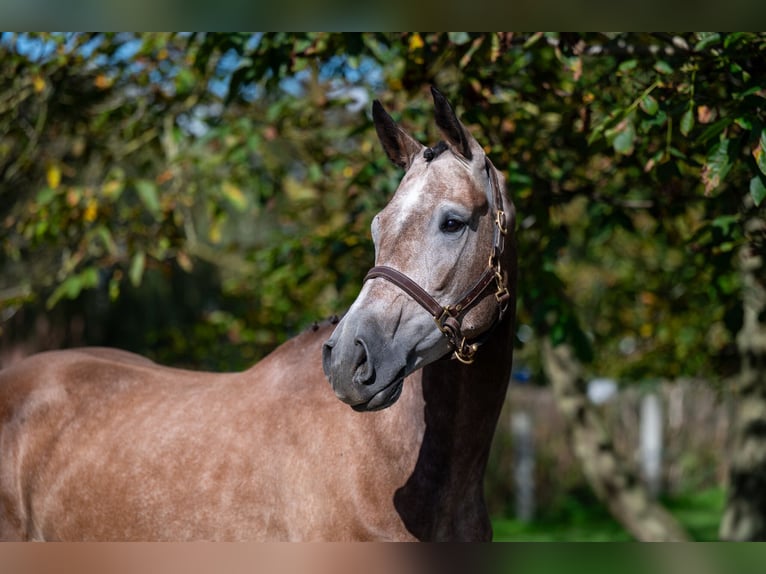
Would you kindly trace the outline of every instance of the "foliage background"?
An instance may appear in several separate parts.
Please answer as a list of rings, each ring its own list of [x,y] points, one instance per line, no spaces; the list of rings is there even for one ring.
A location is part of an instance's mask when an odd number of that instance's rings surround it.
[[[394,191],[400,175],[381,154],[369,116],[370,100],[377,97],[422,142],[435,142],[428,85],[444,91],[507,179],[520,218],[519,363],[541,381],[535,342],[541,335],[572,343],[592,375],[612,376],[626,386],[701,375],[722,389],[739,367],[734,339],[743,321],[736,253],[746,243],[763,251],[763,239],[746,233],[744,221],[762,213],[766,187],[766,134],[764,123],[766,35],[757,33],[614,34],[514,33],[4,34],[0,39],[0,358],[4,363],[44,347],[102,343],[131,349],[166,363],[218,370],[245,368],[312,322],[344,310],[354,298],[373,257],[368,223]]]

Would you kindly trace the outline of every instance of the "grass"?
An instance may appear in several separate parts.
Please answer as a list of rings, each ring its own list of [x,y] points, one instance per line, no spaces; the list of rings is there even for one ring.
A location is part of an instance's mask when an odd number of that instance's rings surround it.
[[[569,499],[556,511],[531,522],[524,522],[508,518],[497,518],[493,520],[494,541],[572,541],[589,542],[601,541],[624,542],[633,540],[629,533],[610,515],[604,506],[594,499],[586,496],[579,500],[575,498]],[[688,532],[691,539],[698,541],[711,541],[717,539],[718,528],[725,501],[725,493],[720,488],[666,498],[662,502]]]

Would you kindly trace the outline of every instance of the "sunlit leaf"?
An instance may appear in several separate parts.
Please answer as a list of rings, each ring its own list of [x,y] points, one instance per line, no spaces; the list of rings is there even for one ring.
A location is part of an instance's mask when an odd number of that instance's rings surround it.
[[[688,136],[694,126],[694,115],[693,111],[690,107],[682,116],[681,118],[679,127],[681,132],[684,136]]]
[[[131,262],[128,274],[131,284],[136,287],[140,285],[143,277],[146,261],[146,255],[143,251],[139,251],[134,254]]]
[[[752,130],[753,126],[753,122],[747,117],[739,117],[734,120],[736,125],[745,130],[748,131]]]
[[[157,187],[154,183],[148,180],[138,180],[135,184],[136,191],[143,204],[156,217],[158,217],[160,213],[160,205]]]
[[[702,171],[702,179],[706,195],[711,195],[720,185],[728,173],[731,167],[729,156],[729,148],[730,140],[727,138],[721,138],[708,155]]]
[[[220,218],[215,218],[210,224],[208,231],[208,238],[211,243],[216,244],[220,244],[222,237],[222,227]]]
[[[35,92],[39,93],[43,91],[46,87],[46,83],[44,79],[40,75],[36,75],[33,79],[33,85]]]
[[[422,38],[419,33],[415,33],[410,36],[409,41],[409,51],[413,51],[421,49],[425,44]]]
[[[50,187],[43,187],[38,193],[36,197],[37,202],[42,206],[49,204],[57,195],[55,191]]]
[[[672,74],[674,70],[672,66],[669,65],[666,61],[662,60],[658,60],[654,65],[654,70],[662,74]]]
[[[625,72],[633,70],[638,66],[638,61],[635,59],[631,59],[623,62],[617,67],[620,72]]]
[[[757,144],[752,153],[758,167],[762,174],[766,175],[766,129],[760,132],[761,133]]]
[[[46,304],[48,310],[52,308],[63,298],[74,299],[79,295],[82,290],[97,287],[99,280],[98,271],[95,267],[90,267],[77,274],[73,274],[68,277],[56,288],[51,296],[47,299]]]
[[[289,176],[285,178],[283,185],[286,196],[293,202],[311,201],[318,198],[318,194],[314,188],[303,184],[295,178]]]
[[[448,35],[451,42],[457,45],[461,45],[466,43],[470,41],[470,37],[468,33],[464,32],[452,32],[448,34]]]
[[[625,119],[618,128],[618,130],[612,141],[613,148],[617,152],[625,155],[629,155],[633,153],[636,134],[634,125],[632,121],[628,119]]]
[[[761,177],[760,176],[756,176],[751,179],[749,187],[750,194],[756,206],[760,206],[760,205],[766,197],[766,187]]]
[[[647,94],[641,101],[640,104],[641,109],[649,115],[652,116],[656,115],[659,109],[659,105],[656,99],[650,95]]]
[[[247,198],[240,188],[230,182],[227,181],[222,184],[222,192],[226,198],[237,211],[242,212],[246,210],[248,202],[247,203]]]
[[[733,118],[729,117],[724,117],[706,127],[697,139],[699,144],[704,144],[716,137],[719,137],[722,132],[733,122]]]
[[[46,174],[47,182],[49,187],[54,190],[57,189],[61,181],[61,170],[59,166],[55,164],[51,164],[47,169]]]
[[[194,73],[187,68],[181,68],[179,71],[175,81],[176,90],[181,94],[186,93],[192,90],[196,81],[196,77]]]
[[[103,225],[98,225],[93,232],[95,236],[100,238],[106,248],[107,252],[112,255],[117,252],[117,247],[114,241],[112,234],[107,227]]]
[[[89,223],[95,221],[98,215],[98,204],[95,199],[91,198],[87,203],[84,211],[83,212],[83,220]]]
[[[108,289],[109,297],[112,302],[116,301],[119,297],[120,293],[120,281],[116,277],[112,277],[109,282]]]
[[[122,182],[118,180],[111,180],[107,182],[102,186],[103,195],[108,198],[114,200],[118,198],[122,191],[124,186]]]
[[[71,299],[75,298],[81,292],[82,281],[78,275],[68,277],[56,288],[51,296],[47,300],[46,305],[48,309],[52,308],[64,297]]]
[[[732,226],[737,225],[740,221],[740,217],[737,215],[723,215],[717,217],[713,219],[712,226],[719,228],[727,235],[730,233]]]
[[[720,42],[720,34],[716,32],[701,32],[697,34],[698,41],[694,47],[694,51],[701,51],[707,48],[712,45]]]

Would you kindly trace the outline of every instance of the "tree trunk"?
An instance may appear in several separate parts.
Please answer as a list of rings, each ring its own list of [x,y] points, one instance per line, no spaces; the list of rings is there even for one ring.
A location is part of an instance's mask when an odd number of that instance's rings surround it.
[[[543,343],[543,368],[552,384],[559,410],[565,418],[575,453],[591,486],[597,495],[607,506],[612,514],[638,541],[688,541],[688,535],[671,514],[655,501],[628,463],[619,457],[601,421],[591,407],[585,394],[580,365],[568,344],[554,347],[547,338]]]
[[[766,541],[766,288],[763,281],[765,271],[763,257],[766,222],[759,218],[752,218],[745,227],[750,241],[740,252],[740,263],[743,279],[743,326],[736,339],[741,359],[741,370],[738,390],[740,399],[735,438],[735,445],[730,463],[727,503],[720,529],[720,537],[725,540],[748,541]]]

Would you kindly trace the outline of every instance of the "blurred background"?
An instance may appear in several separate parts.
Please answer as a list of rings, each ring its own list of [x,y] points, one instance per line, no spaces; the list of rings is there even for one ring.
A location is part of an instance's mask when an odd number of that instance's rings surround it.
[[[1,33],[0,38],[0,368],[40,350],[103,344],[131,350],[166,364],[209,370],[242,370],[314,322],[342,312],[352,302],[373,259],[369,222],[390,198],[401,177],[379,147],[370,118],[371,100],[377,99],[424,144],[437,141],[429,85],[442,89],[508,182],[508,193],[517,206],[520,268],[516,365],[487,473],[487,496],[498,540],[766,539],[766,292],[763,287],[764,211],[766,192],[766,35],[758,33],[614,34],[546,33],[144,33]],[[556,352],[564,353],[567,369],[551,371]]]

